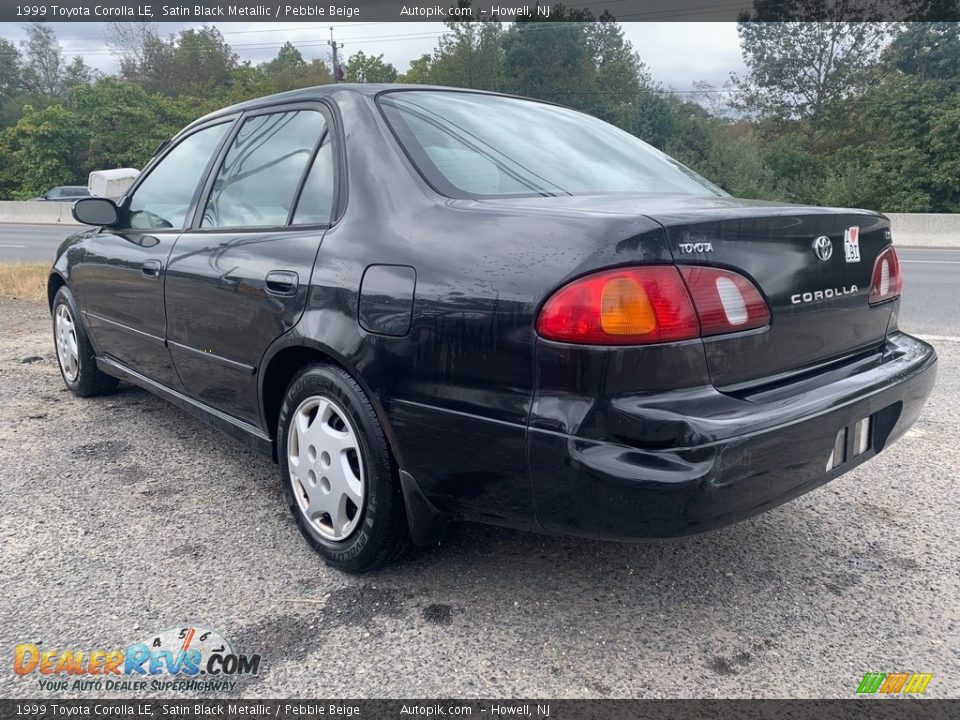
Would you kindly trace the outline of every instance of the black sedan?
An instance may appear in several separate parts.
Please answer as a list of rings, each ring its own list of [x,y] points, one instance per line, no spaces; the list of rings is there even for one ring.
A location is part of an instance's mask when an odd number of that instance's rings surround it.
[[[63,380],[79,396],[110,392],[122,379],[149,389],[275,459],[293,516],[307,539],[331,565],[354,572],[374,568],[393,558],[409,538],[429,543],[448,521],[468,520],[542,532],[622,539],[684,535],[733,523],[794,498],[871,459],[912,426],[933,386],[937,361],[933,347],[897,329],[901,274],[888,220],[876,212],[808,207],[736,199],[643,142],[593,117],[552,104],[493,94],[422,87],[337,85],[291,92],[230,107],[198,120],[161,149],[118,205],[96,197],[76,203],[75,218],[92,226],[63,243],[48,281],[54,333]]]

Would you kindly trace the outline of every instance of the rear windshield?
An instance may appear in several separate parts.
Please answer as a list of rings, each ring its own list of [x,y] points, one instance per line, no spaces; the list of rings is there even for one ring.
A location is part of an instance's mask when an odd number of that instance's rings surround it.
[[[405,91],[384,93],[377,101],[408,154],[428,182],[443,195],[461,198],[546,195],[575,195],[623,193],[705,196],[726,194],[707,180],[632,135],[591,116],[565,108],[518,98],[450,91]]]

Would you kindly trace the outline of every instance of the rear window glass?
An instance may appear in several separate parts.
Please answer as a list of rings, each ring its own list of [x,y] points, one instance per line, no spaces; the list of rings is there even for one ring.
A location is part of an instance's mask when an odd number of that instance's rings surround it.
[[[621,193],[704,195],[726,195],[723,191],[684,166],[635,137],[599,119],[569,109],[523,99],[450,91],[402,91],[382,94],[378,101],[387,119],[420,172],[437,191],[452,197],[471,197]]]

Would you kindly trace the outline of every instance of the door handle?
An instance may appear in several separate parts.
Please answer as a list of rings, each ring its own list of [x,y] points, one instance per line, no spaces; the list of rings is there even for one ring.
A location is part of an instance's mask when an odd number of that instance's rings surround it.
[[[298,289],[299,279],[298,274],[292,271],[278,270],[272,270],[267,273],[265,283],[266,291],[272,294],[285,296],[294,295]]]
[[[142,274],[146,277],[159,277],[162,266],[162,263],[158,260],[148,260],[143,262],[142,267]]]

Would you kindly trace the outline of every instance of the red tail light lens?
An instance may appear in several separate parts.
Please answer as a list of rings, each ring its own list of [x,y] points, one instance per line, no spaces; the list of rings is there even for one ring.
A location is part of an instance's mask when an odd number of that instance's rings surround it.
[[[698,314],[702,335],[706,336],[763,327],[769,323],[770,315],[766,302],[752,282],[741,275],[730,271],[706,267],[682,266],[681,272],[689,290]]]
[[[538,318],[537,331],[545,339],[571,343],[609,345],[635,345],[682,340],[761,327],[769,323],[770,311],[758,290],[747,278],[730,271],[704,267],[647,266],[604,271],[579,279],[560,289],[545,303]]]
[[[894,248],[892,246],[881,252],[876,260],[873,271],[870,293],[868,303],[872,305],[896,298],[901,294],[903,284],[900,263]]]
[[[610,345],[642,344],[692,339],[699,336],[699,326],[696,314],[679,272],[675,266],[650,266],[604,271],[575,281],[557,291],[545,304],[538,317],[537,330],[544,338],[563,342]]]

